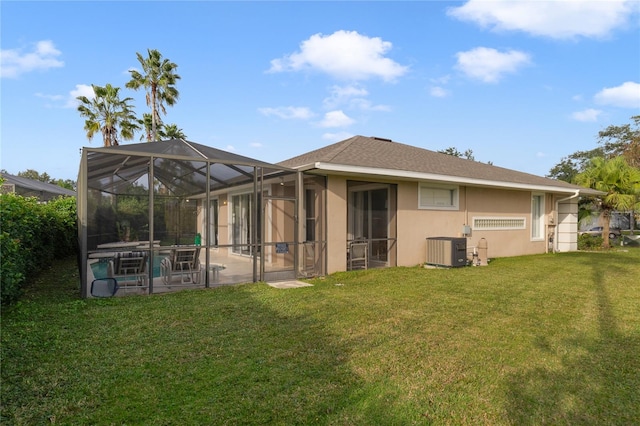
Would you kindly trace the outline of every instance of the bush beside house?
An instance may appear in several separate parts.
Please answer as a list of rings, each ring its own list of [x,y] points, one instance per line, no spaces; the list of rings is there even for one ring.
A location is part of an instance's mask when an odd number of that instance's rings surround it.
[[[76,197],[61,197],[44,204],[31,197],[27,198],[13,194],[1,194],[0,199],[0,270],[1,284],[0,297],[3,305],[8,305],[16,301],[21,295],[25,282],[34,277],[44,268],[48,267],[55,260],[77,253]]]

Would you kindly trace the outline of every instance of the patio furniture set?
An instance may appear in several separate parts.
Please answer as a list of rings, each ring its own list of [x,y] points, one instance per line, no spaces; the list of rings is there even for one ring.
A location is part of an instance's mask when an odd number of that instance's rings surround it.
[[[101,259],[107,262],[106,277],[99,277],[92,283],[91,294],[95,297],[109,297],[115,295],[120,288],[132,287],[145,290],[149,288],[149,276],[148,267],[149,263],[148,244],[121,242],[123,243],[110,243],[99,245],[97,249],[117,249],[129,251],[113,251],[92,253],[90,257],[96,259]],[[164,285],[169,287],[173,285],[197,285],[201,283],[202,269],[200,258],[201,246],[186,246],[170,248],[160,252],[166,255],[160,262],[160,274]],[[224,265],[213,264],[210,268],[214,280],[217,280],[219,271],[225,269]],[[154,248],[159,248],[159,242],[154,242]]]

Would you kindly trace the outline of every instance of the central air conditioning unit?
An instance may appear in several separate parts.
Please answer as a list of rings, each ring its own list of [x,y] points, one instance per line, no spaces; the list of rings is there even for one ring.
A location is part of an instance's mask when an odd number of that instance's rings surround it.
[[[450,237],[431,237],[427,239],[426,260],[426,264],[435,266],[452,267],[461,267],[467,265],[467,242],[466,238]]]

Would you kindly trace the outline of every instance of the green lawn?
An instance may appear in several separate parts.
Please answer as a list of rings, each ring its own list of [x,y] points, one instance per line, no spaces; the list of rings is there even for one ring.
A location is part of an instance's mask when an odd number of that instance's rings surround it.
[[[160,295],[87,300],[77,298],[77,271],[73,258],[44,273],[18,306],[2,309],[1,424],[162,425],[256,424],[309,425],[511,424],[516,425],[564,424],[619,425],[640,424],[640,248],[626,251],[532,256],[494,260],[489,266],[450,269],[396,268],[339,274],[313,281],[314,287],[280,290],[261,283]]]

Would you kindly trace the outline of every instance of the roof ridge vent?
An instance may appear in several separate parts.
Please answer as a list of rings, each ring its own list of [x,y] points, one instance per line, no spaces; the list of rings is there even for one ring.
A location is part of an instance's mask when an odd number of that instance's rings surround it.
[[[373,139],[381,141],[389,142],[393,142],[392,139],[383,138],[374,136],[372,136]]]

